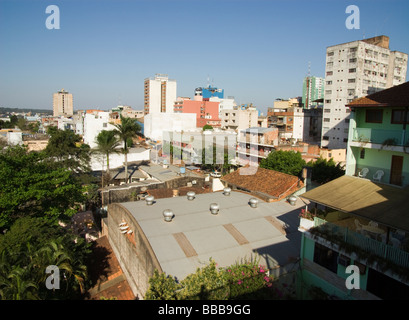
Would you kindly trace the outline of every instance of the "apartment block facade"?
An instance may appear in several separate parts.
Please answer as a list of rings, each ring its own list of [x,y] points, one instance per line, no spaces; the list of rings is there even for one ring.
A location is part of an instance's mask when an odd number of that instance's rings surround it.
[[[221,121],[219,117],[219,102],[211,101],[208,99],[204,99],[201,97],[196,97],[195,95],[195,100],[191,100],[190,98],[179,98],[175,101],[174,106],[174,113],[191,113],[196,114],[197,121],[196,122],[197,127],[202,127],[206,125],[210,125],[213,127],[221,127]]]
[[[230,129],[240,131],[240,130],[252,127],[258,127],[258,111],[254,108],[250,108],[246,110],[242,110],[237,108],[230,110],[221,110],[220,113],[221,125],[222,129]]]
[[[63,89],[62,89],[58,92],[53,94],[53,116],[56,117],[60,116],[71,117],[73,114],[73,95]]]
[[[169,79],[167,74],[156,74],[155,77],[147,78],[144,81],[144,114],[155,113],[173,113],[173,108],[175,101],[177,97],[177,84],[176,80]]]
[[[324,85],[325,79],[320,77],[310,76],[305,78],[304,77],[303,86],[302,103],[304,108],[308,108],[311,106],[315,107],[319,104],[318,102],[314,102],[314,101],[325,98],[324,97]]]
[[[385,36],[379,36],[373,38],[355,41],[337,45],[331,46],[326,49],[326,58],[324,104],[321,146],[331,148],[346,148],[348,139],[349,117],[349,109],[344,106],[357,98],[404,83],[406,78],[408,54],[397,51],[391,51],[389,48],[389,37]]]

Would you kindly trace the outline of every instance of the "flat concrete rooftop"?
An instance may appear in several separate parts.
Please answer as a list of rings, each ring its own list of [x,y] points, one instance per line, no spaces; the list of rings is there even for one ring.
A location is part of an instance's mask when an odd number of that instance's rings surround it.
[[[221,192],[216,192],[196,195],[194,200],[190,201],[184,196],[156,199],[154,204],[149,206],[143,201],[121,203],[136,219],[146,236],[164,272],[183,280],[188,274],[195,272],[198,267],[204,267],[212,257],[220,267],[228,266],[240,261],[241,259],[254,257],[257,253],[260,263],[272,269],[279,265],[286,265],[291,258],[299,257],[300,235],[297,229],[298,225],[298,213],[304,203],[299,199],[294,207],[285,201],[266,203],[259,199],[258,208],[251,208],[249,204],[250,194],[232,191],[228,197]],[[164,221],[162,212],[166,209],[171,209],[175,216],[171,222]],[[220,209],[218,215],[212,215],[209,208],[211,203],[219,203]],[[281,227],[285,224],[289,226],[286,234]]]

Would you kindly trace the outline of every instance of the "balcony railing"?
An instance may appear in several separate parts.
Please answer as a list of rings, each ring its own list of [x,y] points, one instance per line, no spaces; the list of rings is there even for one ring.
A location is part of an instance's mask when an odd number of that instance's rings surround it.
[[[336,239],[346,244],[349,248],[354,247],[368,254],[367,256],[374,255],[381,259],[391,262],[398,267],[409,268],[409,252],[404,251],[399,248],[390,245],[371,238],[369,238],[354,231],[348,228],[336,225],[320,218],[314,217],[314,225],[319,234],[327,234]]]
[[[388,130],[365,128],[353,128],[353,136],[352,140],[356,142],[368,143],[372,143],[385,145],[398,146],[409,146],[409,135],[403,130]]]

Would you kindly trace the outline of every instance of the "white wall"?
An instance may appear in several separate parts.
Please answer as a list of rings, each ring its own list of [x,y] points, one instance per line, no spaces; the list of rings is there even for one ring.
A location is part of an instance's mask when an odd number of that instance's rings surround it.
[[[144,135],[149,138],[153,140],[163,140],[163,131],[179,131],[184,130],[184,131],[196,129],[196,113],[151,113],[144,116]]]
[[[138,161],[150,160],[150,149],[138,148],[131,148],[127,156],[128,160],[128,163]],[[91,157],[91,169],[94,171],[106,170],[106,157],[101,155],[93,154]],[[124,156],[122,153],[114,154],[116,153],[110,155],[109,161],[110,163],[110,169],[121,168],[124,164]]]
[[[109,123],[109,112],[98,112],[94,113],[86,113],[84,120],[84,133],[83,137],[84,139],[84,143],[88,144],[91,148],[95,148],[97,145],[95,141],[96,136],[103,130],[114,130],[115,126]]]

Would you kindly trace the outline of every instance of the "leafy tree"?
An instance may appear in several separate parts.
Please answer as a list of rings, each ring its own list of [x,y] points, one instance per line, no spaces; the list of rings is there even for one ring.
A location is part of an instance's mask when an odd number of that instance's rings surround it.
[[[70,231],[58,226],[48,224],[41,218],[24,217],[17,220],[6,234],[0,236],[0,295],[2,299],[66,299],[79,297],[90,285],[86,265],[87,259],[90,252],[90,244],[86,243],[84,239],[76,238]],[[51,265],[58,266],[60,273],[60,290],[48,290],[45,285],[47,275],[46,268]]]
[[[272,276],[268,276],[266,268],[258,263],[255,259],[242,261],[228,267],[222,268],[218,267],[214,260],[210,258],[210,263],[202,268],[197,268],[196,272],[190,274],[184,279],[179,282],[173,277],[164,273],[159,273],[156,269],[153,276],[149,280],[149,287],[145,297],[146,300],[216,300],[267,299],[290,299],[294,297],[294,288],[283,283],[279,284]]]
[[[322,159],[324,158],[320,158],[313,162],[311,161],[306,164],[312,168],[311,176],[311,180],[315,181],[319,183],[323,184],[342,176],[345,174],[345,169],[339,164],[341,163],[336,164],[332,157],[330,160]]]
[[[211,125],[205,124],[207,125],[204,125],[202,129],[204,130],[202,131],[209,130],[213,130],[213,127]]]
[[[230,169],[232,166],[229,161],[229,157],[228,150],[225,146],[223,149],[223,155],[217,153],[217,149],[215,144],[213,144],[213,146],[206,149],[204,147],[202,150],[202,161],[201,168],[204,170],[216,170],[218,169],[221,173],[222,174]],[[221,162],[219,158],[219,157],[223,156],[223,161],[224,162],[220,163]],[[212,152],[210,148],[213,148],[213,152]]]
[[[77,212],[78,206],[83,200],[83,195],[80,183],[68,169],[61,167],[50,167],[47,162],[47,158],[45,153],[37,152],[27,152],[26,148],[19,146],[4,148],[0,153],[0,230],[9,228],[12,223],[17,219],[24,216],[42,217],[48,221],[55,223],[59,220],[66,220]]]
[[[117,148],[120,144],[116,132],[111,130],[112,131],[102,130],[97,136],[95,140],[96,140],[97,146],[93,151],[97,153],[99,153],[105,156],[106,158],[106,163],[107,167],[106,171],[106,175],[109,179],[110,176],[109,159],[110,154],[119,152]],[[104,185],[104,181],[102,181],[102,188]]]
[[[298,176],[301,174],[303,167],[306,164],[304,158],[303,160],[300,152],[278,150],[273,152],[269,154],[267,158],[261,160],[260,165],[261,169],[262,168],[270,169],[296,176]]]
[[[87,144],[83,144],[80,136],[69,130],[63,130],[53,127],[49,127],[47,132],[50,136],[47,146],[44,151],[48,158],[49,165],[55,167],[64,167],[76,173],[90,172],[90,148]]]
[[[129,139],[141,134],[141,127],[134,119],[127,117],[123,117],[122,114],[120,118],[122,123],[115,125],[116,129],[115,131],[123,143],[123,147],[122,151],[124,155],[125,159],[125,182],[128,183],[128,166],[127,155],[129,152]]]

